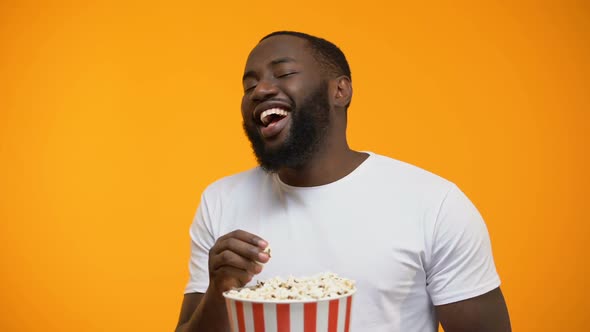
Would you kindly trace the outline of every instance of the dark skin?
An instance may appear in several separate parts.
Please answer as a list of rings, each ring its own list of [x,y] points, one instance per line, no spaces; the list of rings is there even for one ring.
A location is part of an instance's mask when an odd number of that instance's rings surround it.
[[[262,270],[262,266],[256,262],[265,263],[271,258],[262,250],[268,245],[265,241],[254,235],[240,230],[236,230],[219,238],[209,252],[209,272],[210,282],[206,293],[194,293],[185,295],[182,306],[178,325],[175,331],[229,331],[228,318],[222,293],[230,289],[243,286]]]
[[[333,182],[349,174],[366,159],[369,155],[349,149],[346,137],[346,107],[352,98],[352,86],[349,77],[333,75],[324,70],[313,56],[306,40],[293,36],[279,35],[268,38],[257,45],[251,53],[246,64],[244,79],[244,96],[242,102],[242,114],[245,121],[261,126],[256,120],[262,110],[273,101],[285,106],[291,112],[298,111],[289,108],[291,100],[297,105],[319,86],[322,79],[328,82],[329,113],[330,123],[325,137],[316,153],[303,165],[296,169],[282,168],[277,171],[282,181],[292,186],[316,186]],[[191,293],[184,296],[178,324],[176,331],[229,331],[228,318],[222,293],[232,288],[244,286],[257,274],[262,271],[263,266],[256,262],[265,263],[271,258],[262,250],[269,244],[256,235],[238,230],[220,237],[209,252],[209,287],[205,293]],[[511,331],[508,311],[501,290],[497,288],[488,293],[466,300],[434,307],[445,332],[500,332]],[[265,144],[270,147],[278,146],[288,138],[290,122],[287,116],[286,127],[274,136],[265,138]]]

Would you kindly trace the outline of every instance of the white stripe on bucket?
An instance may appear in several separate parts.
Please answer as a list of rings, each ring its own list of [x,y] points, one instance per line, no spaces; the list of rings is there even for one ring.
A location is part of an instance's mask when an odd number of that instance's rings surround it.
[[[329,319],[328,315],[329,311],[329,301],[322,301],[317,303],[317,308],[316,313],[317,311],[316,330],[318,331],[328,331],[328,323]]]
[[[293,303],[291,304],[290,305],[290,332],[304,332],[304,325],[303,304],[299,303]]]
[[[232,330],[233,331],[238,331],[238,326],[236,308],[236,302],[232,300],[231,302],[230,300],[229,307],[230,311],[229,314],[231,318],[229,323],[233,323]]]
[[[254,331],[254,321],[252,307],[252,303],[250,302],[244,302],[243,305],[244,312],[245,330],[248,331]]]
[[[339,299],[338,310],[338,318],[337,331],[340,332],[344,332],[345,330],[346,311],[347,297]]]
[[[265,328],[265,332],[269,332],[276,331],[277,329],[277,324],[276,319],[277,321],[276,312],[276,304],[271,303],[268,303],[264,304],[264,314]]]

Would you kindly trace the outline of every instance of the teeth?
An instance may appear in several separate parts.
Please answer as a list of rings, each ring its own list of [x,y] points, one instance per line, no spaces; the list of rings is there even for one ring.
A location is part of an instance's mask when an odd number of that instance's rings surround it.
[[[261,122],[265,125],[267,125],[270,121],[268,117],[269,116],[274,114],[282,116],[287,116],[288,112],[282,109],[278,108],[271,108],[261,113],[260,118]]]

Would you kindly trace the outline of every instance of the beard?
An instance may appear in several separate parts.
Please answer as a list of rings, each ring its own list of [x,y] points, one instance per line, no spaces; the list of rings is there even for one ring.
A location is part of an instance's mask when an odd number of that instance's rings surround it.
[[[328,86],[327,82],[323,82],[315,92],[303,101],[299,107],[295,106],[290,114],[291,118],[291,124],[288,135],[285,140],[280,146],[273,148],[267,148],[264,141],[255,125],[244,122],[243,127],[251,143],[253,151],[260,166],[267,172],[276,172],[282,168],[298,169],[304,166],[319,149],[327,131],[330,122],[329,115],[330,108],[328,100]]]

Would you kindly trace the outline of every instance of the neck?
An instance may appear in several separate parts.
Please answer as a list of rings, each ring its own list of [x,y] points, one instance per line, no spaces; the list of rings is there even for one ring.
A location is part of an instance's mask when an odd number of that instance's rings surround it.
[[[324,185],[338,180],[349,174],[361,164],[368,156],[368,154],[351,150],[344,139],[344,144],[334,145],[327,144],[320,149],[311,157],[309,161],[297,169],[287,168],[280,169],[278,172],[280,179],[285,183],[292,186],[305,187]]]

